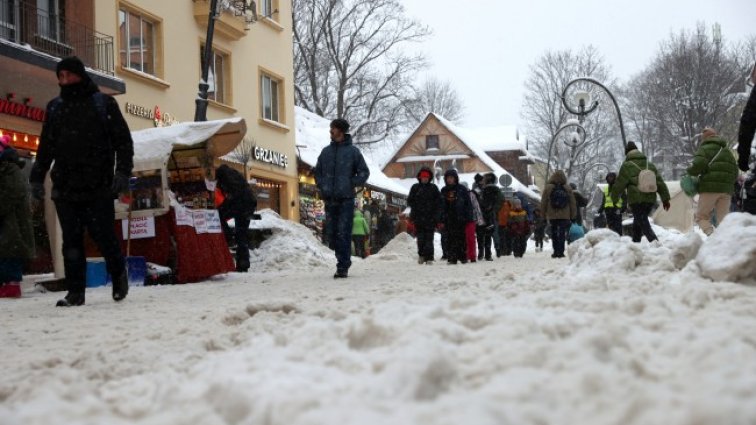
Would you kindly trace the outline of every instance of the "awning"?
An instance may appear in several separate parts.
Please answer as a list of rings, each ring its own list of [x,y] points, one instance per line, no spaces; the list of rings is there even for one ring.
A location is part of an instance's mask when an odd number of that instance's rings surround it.
[[[166,127],[153,128],[131,132],[134,143],[134,171],[141,171],[166,167],[172,151],[176,148],[193,148],[204,147],[208,156],[215,158],[228,154],[236,148],[246,134],[246,124],[244,118],[233,118],[229,119],[199,122],[188,122]]]

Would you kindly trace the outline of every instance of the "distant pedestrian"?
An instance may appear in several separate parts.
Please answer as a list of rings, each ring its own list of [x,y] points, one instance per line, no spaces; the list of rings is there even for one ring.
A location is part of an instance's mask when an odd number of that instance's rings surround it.
[[[366,258],[365,246],[366,240],[365,238],[369,231],[369,227],[365,219],[361,210],[355,208],[354,214],[352,232],[352,240],[354,247],[355,255],[361,258]]]
[[[478,258],[482,258],[483,250],[479,251],[482,241],[478,239],[478,229],[485,227],[485,222],[482,211],[480,207],[479,198],[478,194],[473,190],[468,190],[470,200],[473,214],[473,221],[467,223],[465,227],[465,242],[466,260],[470,262],[476,262]],[[460,183],[467,189],[467,182]]]
[[[702,142],[694,157],[693,162],[687,170],[687,175],[699,177],[698,191],[699,195],[696,221],[703,232],[709,236],[714,230],[711,220],[712,216],[712,211],[716,211],[716,222],[718,226],[730,210],[733,191],[739,174],[736,160],[728,146],[728,142],[717,134],[713,128],[705,128],[702,135]]]
[[[456,170],[451,169],[446,171],[444,178],[446,184],[441,191],[444,204],[444,208],[442,214],[442,222],[447,232],[448,242],[447,260],[448,264],[456,264],[466,258],[465,245],[465,227],[469,222],[473,221],[472,207],[467,189],[459,183],[459,178]]]
[[[416,241],[417,245],[418,259],[418,264],[431,263],[434,261],[434,240],[435,230],[441,218],[441,212],[443,205],[440,191],[436,185],[432,180],[433,174],[430,168],[424,166],[417,174],[418,183],[416,183],[411,187],[407,202],[410,209],[410,218],[414,226],[417,237]]]
[[[515,258],[522,258],[526,252],[527,244],[530,232],[530,223],[528,219],[527,212],[523,209],[521,200],[515,197],[512,202],[512,208],[509,214],[509,218],[507,226],[509,238],[510,238],[512,247],[513,254]]]
[[[512,253],[512,242],[509,233],[508,226],[508,222],[512,208],[512,201],[505,199],[502,203],[497,214],[497,222],[499,233],[500,247],[499,256],[510,256]]]
[[[578,189],[576,183],[569,183],[572,190],[573,197],[575,198],[576,206],[576,216],[572,223],[577,223],[580,227],[584,226],[583,215],[583,210],[588,204],[588,200]]]
[[[572,196],[572,189],[567,183],[567,179],[565,173],[561,170],[557,170],[550,177],[542,195],[541,204],[541,208],[551,227],[551,235],[553,251],[552,258],[563,258],[564,256],[566,238],[571,222],[576,216],[576,205],[574,196]]]
[[[34,239],[28,190],[28,186],[20,168],[25,164],[19,161],[17,152],[10,145],[10,136],[0,136],[0,298],[17,298],[21,296],[21,284],[24,261],[33,257],[35,252]]]
[[[238,171],[224,164],[217,168],[215,175],[217,182],[217,188],[221,192],[223,200],[218,209],[224,234],[230,240],[231,231],[226,221],[233,218],[235,225],[233,233],[233,238],[236,244],[236,272],[247,272],[250,266],[248,234],[250,220],[256,209],[257,201],[245,177]]]
[[[665,211],[670,208],[670,195],[666,185],[656,168],[637,147],[634,142],[629,142],[626,148],[626,158],[620,169],[616,182],[611,192],[611,196],[615,205],[619,202],[623,192],[627,189],[627,201],[633,215],[633,231],[632,240],[637,243],[645,236],[651,242],[658,239],[650,224],[648,217],[655,205],[658,193],[662,201]]]
[[[542,252],[543,250],[545,234],[546,226],[546,221],[539,207],[534,210],[534,220],[533,224],[534,230],[533,230],[536,248],[536,252]]]
[[[485,223],[484,228],[484,236],[483,253],[486,261],[493,261],[492,255],[492,248],[494,228],[498,226],[497,215],[503,201],[503,196],[496,183],[496,177],[493,173],[489,173],[484,176],[481,203],[481,209]]]
[[[605,179],[608,185],[602,190],[602,202],[598,210],[599,214],[603,213],[606,220],[607,227],[622,237],[623,232],[622,225],[622,216],[625,211],[627,203],[627,197],[625,192],[622,193],[619,199],[616,203],[612,199],[611,195],[617,176],[615,172],[611,172],[606,175]]]
[[[83,63],[76,57],[63,58],[57,65],[56,73],[60,87],[60,96],[48,103],[35,163],[30,176],[33,197],[40,202],[44,198],[45,190],[43,184],[47,173],[52,165],[51,178],[53,183],[51,197],[55,204],[63,235],[63,256],[68,294],[56,304],[61,307],[78,306],[85,304],[86,274],[86,261],[84,245],[85,228],[105,259],[108,272],[112,278],[112,298],[119,302],[126,297],[129,289],[125,261],[115,231],[114,197],[127,190],[133,164],[133,143],[130,131],[117,103],[112,96],[101,93],[86,71]]]
[[[351,264],[351,239],[354,211],[355,189],[364,185],[370,174],[369,170],[359,149],[352,144],[352,137],[349,133],[349,123],[343,119],[336,119],[331,122],[330,129],[331,143],[321,151],[314,172],[316,183],[325,204],[328,238],[337,258],[337,268],[334,278],[346,278]]]

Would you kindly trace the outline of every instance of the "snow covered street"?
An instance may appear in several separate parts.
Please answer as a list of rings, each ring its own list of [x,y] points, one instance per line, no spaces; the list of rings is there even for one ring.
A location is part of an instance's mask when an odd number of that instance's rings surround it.
[[[279,223],[280,230],[253,255],[253,273],[223,276],[200,284],[133,288],[125,302],[113,304],[108,287],[89,290],[84,308],[52,308],[60,294],[29,293],[22,300],[0,300],[0,371],[0,424],[264,424],[268,425],[357,424],[754,424],[756,411],[756,288],[748,275],[740,283],[716,282],[701,277],[707,265],[689,262],[702,242],[694,236],[661,234],[662,244],[636,244],[596,231],[570,248],[571,259],[550,259],[549,253],[528,252],[522,261],[507,256],[491,262],[451,266],[439,262],[430,266],[416,264],[413,239],[401,234],[380,254],[354,263],[347,280],[333,280],[333,257],[292,223]],[[756,255],[756,228],[743,214],[730,220],[747,259]],[[722,255],[736,261],[738,256],[709,241]],[[287,244],[295,244],[297,251],[285,255]]]

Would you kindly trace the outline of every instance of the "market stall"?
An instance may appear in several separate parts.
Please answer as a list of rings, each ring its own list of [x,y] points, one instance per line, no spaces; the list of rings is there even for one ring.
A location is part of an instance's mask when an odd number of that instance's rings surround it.
[[[117,235],[122,240],[124,253],[128,248],[130,255],[144,256],[148,262],[170,267],[174,271],[176,283],[196,282],[217,274],[233,271],[235,267],[221,227],[218,211],[214,209],[212,184],[206,180],[206,174],[217,158],[232,151],[246,134],[246,124],[242,118],[212,121],[184,123],[168,127],[154,128],[133,132],[134,148],[134,168],[132,173],[135,178],[130,198],[122,198],[116,204]],[[131,209],[130,226],[126,226],[129,215],[129,200]]]

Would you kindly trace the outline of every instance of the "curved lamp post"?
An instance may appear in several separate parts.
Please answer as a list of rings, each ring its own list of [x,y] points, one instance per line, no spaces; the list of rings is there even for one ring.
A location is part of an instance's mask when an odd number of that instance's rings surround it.
[[[569,87],[578,82],[585,82],[599,86],[604,91],[608,94],[614,105],[618,117],[623,145],[623,147],[627,147],[627,142],[622,118],[620,109],[614,96],[609,89],[600,82],[590,77],[580,77],[572,80],[565,86],[561,95],[561,100],[565,108],[571,113],[578,116],[581,123],[587,115],[595,111],[599,104],[598,100],[593,101],[590,107],[586,107],[592,101],[589,93],[584,91],[578,92],[575,97],[579,105],[578,110],[574,110],[567,102],[566,97]]]
[[[585,141],[586,131],[580,123],[580,122],[574,120],[570,120],[559,128],[555,133],[552,138],[549,148],[547,161],[546,180],[547,183],[550,176],[551,159],[551,155],[552,149],[559,135],[565,130],[569,128],[576,128],[578,131],[578,135],[581,130],[583,135],[582,140],[575,138],[571,140],[567,139],[564,140],[564,143],[568,146],[574,149]]]

